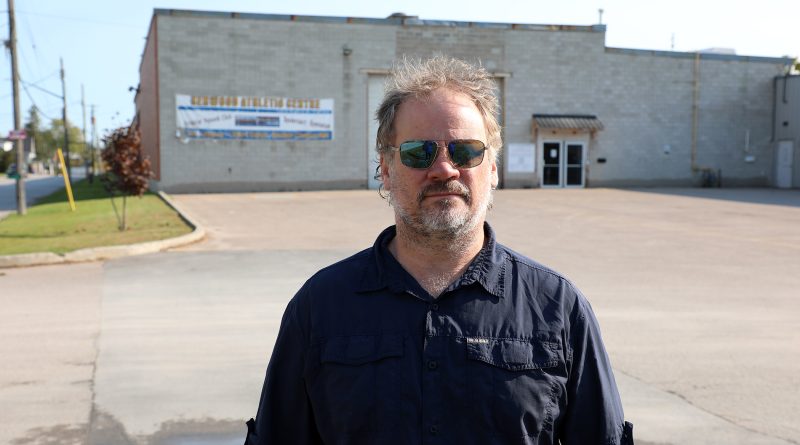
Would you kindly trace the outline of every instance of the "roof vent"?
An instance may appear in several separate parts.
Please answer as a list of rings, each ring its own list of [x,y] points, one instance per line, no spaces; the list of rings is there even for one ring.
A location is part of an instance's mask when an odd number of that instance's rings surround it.
[[[415,15],[408,15],[402,12],[395,12],[388,16],[387,19],[418,19],[419,17]]]

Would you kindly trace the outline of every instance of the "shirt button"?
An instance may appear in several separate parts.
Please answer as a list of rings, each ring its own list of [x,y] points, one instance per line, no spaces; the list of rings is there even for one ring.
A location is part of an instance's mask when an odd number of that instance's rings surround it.
[[[429,360],[427,365],[429,370],[434,370],[438,368],[438,364],[437,361],[433,360],[430,361]]]
[[[436,435],[439,431],[439,430],[438,426],[434,425],[432,425],[429,430],[431,434]]]
[[[435,303],[431,305],[431,309],[434,311],[438,311],[439,309],[439,305]]]

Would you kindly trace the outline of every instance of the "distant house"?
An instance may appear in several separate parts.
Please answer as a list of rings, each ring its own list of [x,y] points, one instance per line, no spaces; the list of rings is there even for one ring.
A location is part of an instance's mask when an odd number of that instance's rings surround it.
[[[34,138],[28,137],[23,142],[24,151],[25,155],[25,162],[30,163],[35,159],[36,155],[36,146]],[[0,146],[4,152],[10,152],[16,150],[15,140],[10,140],[4,137],[0,137]]]
[[[140,84],[135,101],[143,145],[156,173],[152,188],[175,192],[301,190],[375,188],[375,109],[382,95],[384,81],[394,61],[402,57],[424,57],[442,53],[480,63],[495,75],[502,112],[504,147],[499,162],[502,187],[689,186],[783,186],[786,167],[776,164],[777,152],[792,152],[790,187],[800,187],[797,135],[789,148],[776,130],[776,90],[792,59],[744,56],[715,51],[690,53],[612,48],[605,46],[606,26],[541,25],[443,21],[398,14],[383,19],[231,13],[156,9],[152,19],[140,67]],[[798,128],[797,113],[787,117],[790,128]]]

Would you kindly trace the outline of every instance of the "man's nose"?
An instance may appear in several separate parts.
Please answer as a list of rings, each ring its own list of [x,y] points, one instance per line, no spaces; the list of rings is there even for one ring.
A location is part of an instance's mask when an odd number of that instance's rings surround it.
[[[460,171],[458,168],[454,167],[449,158],[447,146],[440,146],[438,150],[437,156],[430,168],[428,170],[428,179],[436,181],[445,181],[460,178]]]

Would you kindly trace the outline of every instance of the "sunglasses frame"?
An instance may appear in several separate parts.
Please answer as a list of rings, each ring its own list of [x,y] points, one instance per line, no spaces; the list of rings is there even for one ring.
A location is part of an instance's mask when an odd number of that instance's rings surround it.
[[[430,140],[416,139],[402,142],[399,147],[389,147],[393,151],[397,151],[400,156],[401,163],[409,168],[422,170],[429,169],[433,164],[438,156],[438,152],[442,146],[442,143],[446,142],[445,146],[448,160],[454,168],[467,169],[479,166],[483,161],[488,148],[484,142],[476,139],[456,139],[447,141],[443,140]],[[424,145],[432,143],[436,147],[427,165],[418,167],[408,164],[403,158],[403,145],[411,143],[421,143]],[[469,160],[479,159],[477,163],[473,165],[457,165],[453,158],[453,152],[456,148],[454,144],[465,143],[472,143],[477,142],[482,146],[480,153]]]

